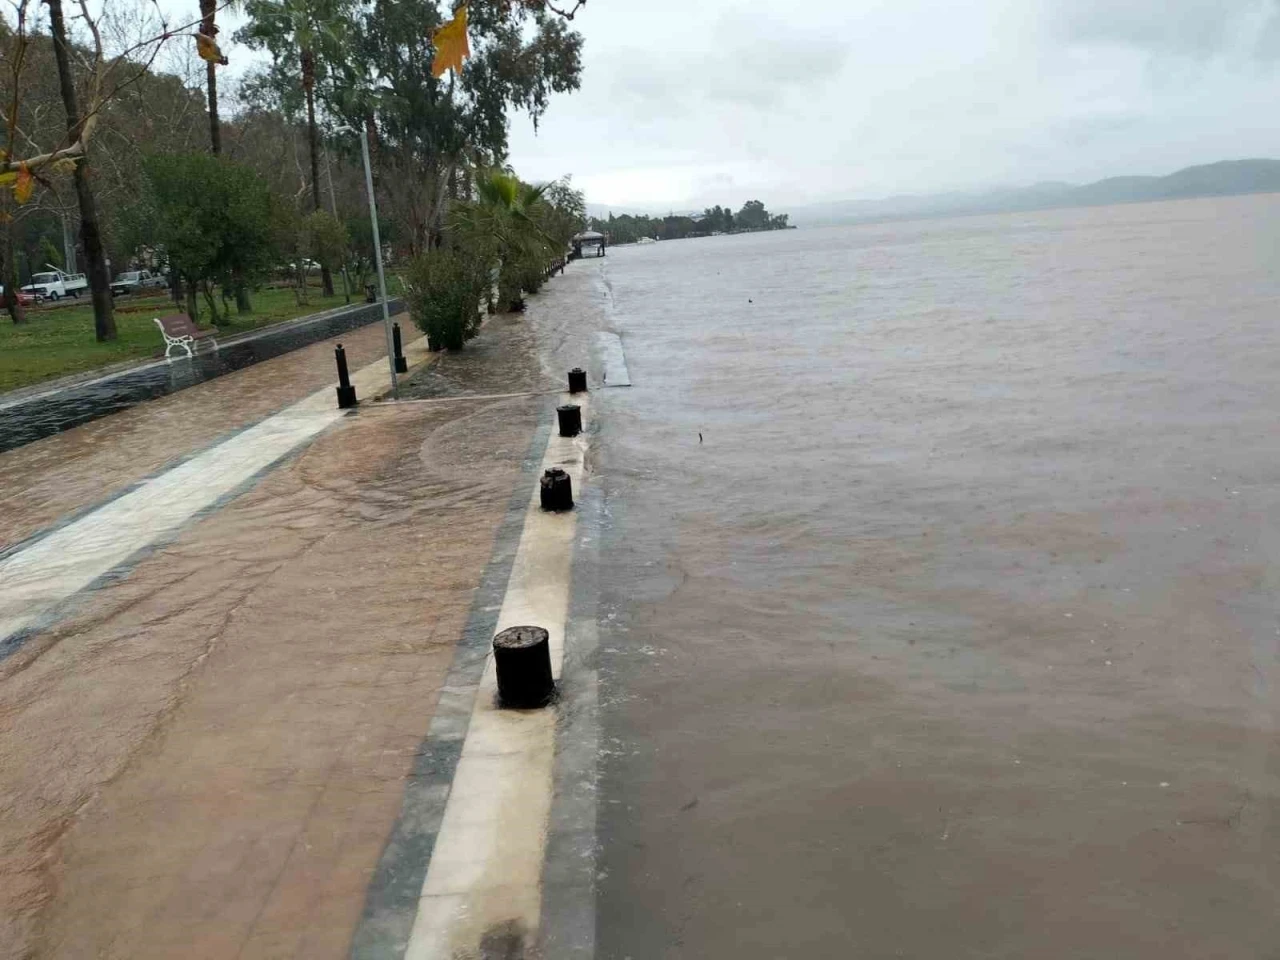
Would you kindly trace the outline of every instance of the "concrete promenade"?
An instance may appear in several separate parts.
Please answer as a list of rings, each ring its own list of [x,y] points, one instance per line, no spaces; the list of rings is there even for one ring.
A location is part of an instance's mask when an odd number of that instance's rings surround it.
[[[565,463],[581,481],[585,443],[547,440],[556,392],[529,361],[506,391],[472,390],[434,402],[373,403],[388,379],[380,324],[343,335],[362,406],[349,415],[334,405],[332,342],[323,342],[0,455],[0,957],[246,957],[445,956],[484,935],[469,904],[493,897],[482,877],[500,824],[475,805],[511,794],[519,770],[537,767],[545,785],[526,836],[541,837],[549,813],[553,722],[493,717],[483,664],[471,687],[454,687],[460,639],[474,618],[478,587],[503,549],[513,577],[486,617],[552,619],[558,655],[562,651],[574,518],[534,518],[540,529],[523,538],[540,462]],[[435,734],[456,739],[473,803],[445,807],[450,782],[437,786],[441,857],[414,863],[413,909],[389,919],[378,912],[376,885],[395,845],[426,742]],[[487,325],[472,354],[484,362],[527,349],[501,318]],[[542,845],[526,841],[524,919],[537,926]],[[413,381],[434,361],[420,340],[407,348]],[[419,917],[416,898],[426,893],[437,912]],[[542,747],[520,759],[532,736]],[[474,923],[458,925],[459,906]]]

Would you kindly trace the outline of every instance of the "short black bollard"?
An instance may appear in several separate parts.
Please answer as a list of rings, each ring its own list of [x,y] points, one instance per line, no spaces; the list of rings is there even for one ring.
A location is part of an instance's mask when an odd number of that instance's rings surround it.
[[[400,328],[398,323],[393,323],[392,331],[393,335],[394,359],[394,367],[397,373],[407,373],[408,369],[406,359],[403,355],[401,333]]]
[[[339,382],[337,389],[338,406],[342,409],[355,407],[358,403],[355,390],[350,382],[345,352],[341,344],[337,344],[335,351]]]
[[[499,697],[502,706],[517,709],[530,709],[545,706],[553,698],[555,687],[551,665],[548,630],[534,626],[516,626],[500,631],[493,640],[493,648]]]
[[[559,468],[547,469],[540,481],[540,500],[542,509],[549,511],[567,511],[573,509],[574,504],[571,485],[571,479],[565,471]]]
[[[580,368],[574,368],[568,372],[569,392],[574,393],[587,392],[587,385],[586,372]]]
[[[557,407],[559,430],[560,437],[573,437],[581,434],[581,407],[576,404],[565,404]]]

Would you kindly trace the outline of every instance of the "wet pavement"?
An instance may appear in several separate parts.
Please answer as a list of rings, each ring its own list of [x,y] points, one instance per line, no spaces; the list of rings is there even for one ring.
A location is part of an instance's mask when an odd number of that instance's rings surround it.
[[[353,415],[331,416],[332,343],[319,344],[2,454],[10,562],[32,555],[18,541],[85,512],[120,490],[149,491],[208,448],[222,470],[232,465],[219,451],[254,442],[246,425],[302,425],[322,415],[320,436],[99,580],[0,662],[0,956],[346,957],[387,840],[395,824],[477,588],[516,488],[528,482],[528,448],[549,408],[539,370],[528,359],[528,340],[496,322],[476,344],[497,365],[508,397],[391,405],[364,402]],[[380,326],[342,335],[360,384],[384,375]],[[480,369],[447,374],[456,392],[492,392]]]
[[[0,454],[0,556],[37,532],[97,504],[170,467],[182,459],[262,419],[336,379],[333,346],[340,338],[353,370],[385,355],[385,334],[377,323],[253,366],[187,391],[160,398]]]
[[[444,407],[398,408],[347,420],[231,504],[141,561],[125,578],[102,587],[75,613],[0,666],[5,731],[0,759],[6,796],[0,836],[0,915],[7,917],[2,955],[133,957],[345,957],[379,856],[389,834],[496,529],[521,470],[538,402],[514,400],[460,413]]]
[[[215,351],[203,343],[194,357],[187,357],[184,350],[175,353],[170,361],[163,360],[45,390],[27,390],[7,399],[0,396],[0,453],[124,410],[143,402],[157,399],[373,323],[381,319],[381,304],[338,308],[313,317],[303,318],[221,342]],[[403,309],[401,301],[390,301],[393,314]]]

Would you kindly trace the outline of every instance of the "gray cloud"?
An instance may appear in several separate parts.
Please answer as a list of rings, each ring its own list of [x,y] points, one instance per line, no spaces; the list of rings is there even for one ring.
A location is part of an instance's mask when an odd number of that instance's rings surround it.
[[[709,43],[705,49],[665,50],[646,47],[619,51],[614,57],[613,90],[617,96],[649,105],[660,104],[665,111],[682,112],[694,105],[704,110],[719,103],[734,103],[762,109],[780,106],[791,89],[802,87],[809,91],[839,75],[849,55],[849,41],[807,30],[757,10],[735,8],[721,14],[709,32]]]
[[[1280,51],[1280,13],[1274,0],[1079,0],[1067,3],[1055,3],[1050,7],[1060,33],[1068,42],[1080,44],[1115,44],[1159,54],[1173,54],[1201,58],[1233,53],[1271,57]]]

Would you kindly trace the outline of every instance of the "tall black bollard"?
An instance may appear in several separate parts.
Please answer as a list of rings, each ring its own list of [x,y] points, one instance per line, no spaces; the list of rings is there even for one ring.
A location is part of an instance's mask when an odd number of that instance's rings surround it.
[[[581,407],[576,404],[566,404],[557,407],[559,430],[560,437],[573,437],[581,434]]]
[[[555,690],[550,658],[548,630],[535,626],[516,626],[500,631],[492,641],[499,697],[501,706],[518,709],[530,709],[545,706],[553,697]]]
[[[543,510],[559,512],[573,509],[574,503],[572,494],[571,479],[565,471],[559,468],[551,468],[546,470],[540,482],[540,502]]]
[[[569,393],[574,393],[587,392],[587,383],[586,372],[580,368],[574,368],[568,372]]]
[[[402,348],[401,331],[398,323],[393,323],[392,331],[393,335],[394,357],[394,367],[397,373],[407,373],[408,368],[406,359],[403,355]]]
[[[339,382],[337,389],[338,406],[342,409],[352,408],[358,404],[355,390],[350,381],[345,351],[340,343],[335,348],[335,353]]]

